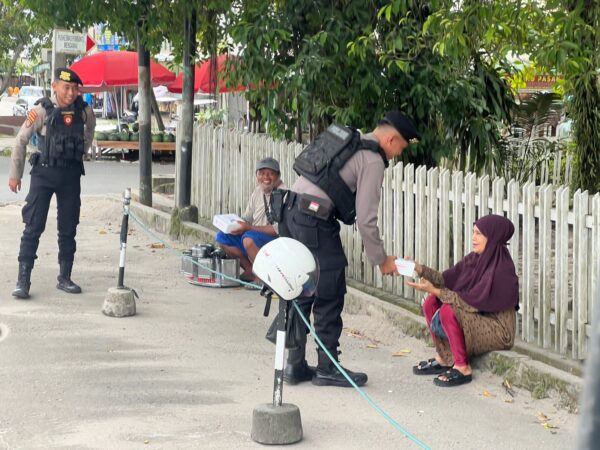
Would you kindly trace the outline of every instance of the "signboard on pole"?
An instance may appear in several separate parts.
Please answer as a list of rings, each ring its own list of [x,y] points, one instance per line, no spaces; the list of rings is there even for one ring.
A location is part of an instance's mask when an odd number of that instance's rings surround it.
[[[54,35],[54,50],[56,53],[73,54],[82,54],[86,53],[87,34],[83,33],[74,33],[62,30],[55,30]]]

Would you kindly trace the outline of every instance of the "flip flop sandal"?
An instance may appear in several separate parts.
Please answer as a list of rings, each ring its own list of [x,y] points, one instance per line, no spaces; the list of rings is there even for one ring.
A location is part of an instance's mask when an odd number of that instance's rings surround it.
[[[419,362],[417,366],[413,366],[413,374],[418,375],[436,375],[441,374],[445,372],[451,368],[450,366],[444,366],[440,364],[435,358],[431,358],[430,360],[424,361]]]
[[[456,369],[455,368],[451,368],[439,376],[433,379],[434,384],[441,387],[452,387],[457,386],[468,383],[472,381],[472,375],[465,375]],[[443,381],[440,377],[442,375],[448,379],[444,380]]]

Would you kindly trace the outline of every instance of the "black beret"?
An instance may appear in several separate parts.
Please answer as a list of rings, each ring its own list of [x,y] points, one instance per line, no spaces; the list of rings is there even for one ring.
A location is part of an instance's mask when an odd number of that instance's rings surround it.
[[[412,144],[418,143],[421,137],[411,120],[403,114],[397,111],[389,111],[384,114],[384,118],[378,124],[386,124],[395,128],[402,136],[406,141]]]
[[[76,83],[80,85],[84,85],[83,84],[79,76],[73,71],[67,68],[57,68],[55,71],[55,80],[59,80]]]

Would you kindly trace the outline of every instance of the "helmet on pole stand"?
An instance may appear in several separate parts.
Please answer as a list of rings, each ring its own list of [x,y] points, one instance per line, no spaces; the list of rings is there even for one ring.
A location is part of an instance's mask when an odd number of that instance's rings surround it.
[[[316,290],[319,273],[318,263],[308,248],[300,242],[290,238],[280,237],[263,246],[258,253],[253,264],[253,273],[265,283],[267,301],[264,315],[268,315],[270,300],[273,292],[280,297],[277,324],[273,399],[272,403],[256,405],[253,414],[251,437],[254,441],[264,444],[290,444],[301,440],[303,433],[299,408],[295,405],[282,402],[283,376],[288,302],[302,296],[312,296]]]
[[[293,300],[299,297],[305,297],[312,296],[316,289],[319,273],[318,263],[308,248],[300,242],[290,238],[280,237],[263,246],[258,253],[253,264],[253,271],[276,295],[285,300]]]

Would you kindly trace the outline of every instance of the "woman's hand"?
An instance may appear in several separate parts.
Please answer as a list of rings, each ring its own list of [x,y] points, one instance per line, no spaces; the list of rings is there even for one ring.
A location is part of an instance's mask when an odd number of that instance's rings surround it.
[[[414,282],[406,281],[406,285],[414,288],[420,291],[432,294],[439,298],[440,294],[440,289],[435,287],[429,280],[421,278],[419,282]]]

